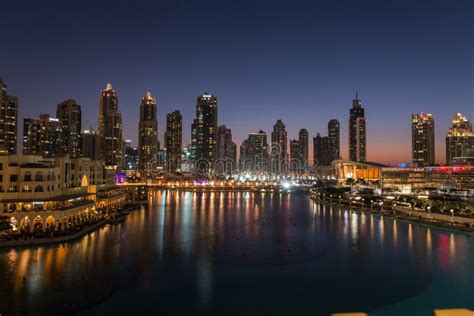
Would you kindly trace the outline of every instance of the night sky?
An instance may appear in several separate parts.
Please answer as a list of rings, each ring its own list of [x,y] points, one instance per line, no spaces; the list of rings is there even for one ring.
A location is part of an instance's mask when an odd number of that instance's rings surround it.
[[[162,144],[166,114],[177,109],[181,111],[184,120],[183,143],[189,142],[197,95],[208,91],[218,96],[219,123],[231,128],[237,145],[250,133],[263,128],[269,135],[276,120],[282,118],[291,138],[296,138],[299,128],[308,128],[311,140],[317,131],[326,134],[328,120],[335,117],[341,121],[341,149],[343,157],[347,157],[347,125],[350,105],[357,89],[366,111],[368,130],[368,160],[389,163],[411,160],[411,112],[431,112],[436,119],[437,161],[445,162],[445,135],[455,112],[461,112],[474,120],[473,75],[474,1],[349,0],[303,1],[212,0],[190,1],[109,1],[17,1],[3,1],[0,5],[0,76],[8,84],[8,93],[20,97],[20,135],[24,116],[35,117],[41,113],[55,114],[56,104],[67,98],[76,99],[83,109],[83,128],[96,127],[100,91],[110,82],[119,95],[119,107],[124,119],[124,137],[137,143],[138,118],[140,99],[149,90],[158,100],[159,134]]]

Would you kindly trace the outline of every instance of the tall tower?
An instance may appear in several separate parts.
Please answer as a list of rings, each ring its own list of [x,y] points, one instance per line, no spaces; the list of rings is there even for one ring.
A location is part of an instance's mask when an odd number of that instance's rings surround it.
[[[298,145],[299,143],[299,171],[304,173],[307,169],[308,161],[308,138],[309,138],[307,129],[300,129],[299,134]]]
[[[329,137],[327,136],[321,136],[320,133],[317,133],[316,137],[313,138],[313,149],[314,165],[317,166],[326,166],[330,165],[332,161],[330,155]]]
[[[64,155],[64,144],[63,137],[64,135],[62,125],[59,119],[50,117],[48,114],[41,114],[38,118],[34,119],[28,118],[24,118],[23,154],[28,155],[41,155],[45,157],[56,157]]]
[[[98,125],[98,131],[100,147],[100,158],[104,161],[106,165],[112,166],[116,166],[120,169],[123,161],[122,154],[123,150],[122,133],[122,118],[121,114],[118,110],[118,98],[116,92],[112,89],[112,85],[108,83],[105,89],[101,92]]]
[[[271,156],[271,172],[278,174],[287,173],[288,155],[288,148],[287,150],[288,143],[287,134],[285,126],[280,118],[273,127],[273,131],[271,135],[272,139],[272,146],[270,154]]]
[[[173,173],[181,171],[181,164],[182,142],[182,117],[179,111],[175,111],[168,114],[167,117],[167,121],[165,137],[166,161],[167,170],[169,173]]]
[[[340,159],[340,124],[338,120],[336,119],[331,119],[328,123],[328,132],[330,157],[331,161]]]
[[[435,148],[434,119],[432,114],[426,113],[421,113],[419,114],[412,114],[412,151],[413,163],[420,166],[427,166],[435,164]]]
[[[301,164],[300,166],[301,161],[301,157],[300,144],[299,140],[293,139],[291,140],[290,141],[290,156],[289,171],[294,172],[300,172],[301,170]]]
[[[91,130],[84,130],[82,133],[81,137],[82,145],[82,156],[86,158],[88,158],[92,160],[96,160],[99,159],[99,139],[98,135],[95,131]]]
[[[0,152],[4,151],[10,154],[16,154],[17,150],[18,110],[18,98],[14,96],[7,95],[7,87],[0,77]]]
[[[225,174],[228,175],[232,174],[236,169],[236,144],[232,140],[232,133],[231,129],[226,127],[226,125],[222,125],[218,127],[217,138],[218,156],[218,162],[216,165],[216,172],[221,175]]]
[[[157,111],[157,104],[155,98],[154,99],[149,91],[142,99],[140,107],[139,128],[138,134],[139,138],[138,154],[139,158],[139,168],[142,172],[146,170],[151,162],[155,162],[157,158],[158,148],[158,134]]]
[[[76,158],[82,156],[81,139],[81,106],[77,104],[75,100],[69,99],[62,102],[57,105],[57,110],[56,115],[60,122],[61,122],[63,134],[63,153],[68,155],[72,158]]]
[[[214,163],[217,157],[217,124],[218,120],[217,103],[217,98],[207,92],[197,97],[196,116],[193,123],[194,143],[196,171],[208,175],[212,175],[213,171]]]
[[[364,110],[361,100],[358,98],[358,94],[356,92],[356,97],[352,103],[352,108],[350,109],[349,128],[349,160],[353,161],[362,162],[366,161],[366,122]]]
[[[268,172],[268,149],[267,136],[264,131],[260,130],[259,132],[255,133],[251,133],[246,140],[244,140],[240,148],[240,171],[255,172]]]
[[[452,126],[449,130],[446,139],[446,161],[448,165],[453,164],[457,160],[461,159],[462,160],[468,158],[469,160],[474,159],[474,133],[472,130],[472,125],[468,119],[460,113],[457,113],[452,121]]]

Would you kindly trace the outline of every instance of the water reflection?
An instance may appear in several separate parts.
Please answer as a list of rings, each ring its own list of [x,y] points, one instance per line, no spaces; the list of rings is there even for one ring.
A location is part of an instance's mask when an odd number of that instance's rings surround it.
[[[133,312],[134,307],[144,308],[158,304],[164,313],[197,313],[226,314],[230,310],[240,313],[289,314],[297,306],[298,314],[314,313],[314,296],[320,299],[322,312],[363,310],[369,311],[421,293],[432,281],[432,273],[441,274],[443,282],[451,282],[454,287],[464,279],[474,278],[472,272],[466,268],[474,263],[472,240],[466,235],[452,233],[364,213],[314,203],[303,194],[221,192],[217,193],[156,191],[151,198],[151,206],[132,212],[122,224],[106,226],[75,242],[58,245],[4,250],[0,251],[0,296],[0,312],[55,311],[73,310],[105,298],[104,303],[88,311],[92,314],[103,312]],[[374,301],[369,294],[382,286],[384,294]],[[269,296],[267,300],[259,300],[262,293]],[[233,295],[239,295],[239,300],[233,299]],[[344,289],[337,285],[345,283]]]

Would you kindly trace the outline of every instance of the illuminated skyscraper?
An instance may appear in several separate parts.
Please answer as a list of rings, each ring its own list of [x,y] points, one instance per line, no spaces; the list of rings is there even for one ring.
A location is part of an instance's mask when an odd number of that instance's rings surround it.
[[[145,96],[142,98],[140,107],[139,130],[139,144],[138,148],[139,168],[142,171],[146,171],[148,167],[151,167],[156,164],[158,148],[158,133],[157,110],[157,104],[155,98],[153,98],[150,92],[147,92]]]
[[[18,110],[18,98],[7,94],[7,87],[0,77],[0,152],[6,151],[10,154],[16,154],[17,150]]]
[[[419,114],[412,114],[412,151],[413,163],[419,166],[427,166],[435,164],[435,124],[434,119],[432,115],[427,113],[421,113]]]
[[[28,155],[41,155],[45,157],[56,157],[64,155],[64,144],[63,137],[64,135],[61,123],[59,119],[50,117],[48,114],[41,114],[38,118],[34,119],[28,118],[24,118],[23,143],[23,154]]]
[[[331,161],[340,159],[340,124],[338,120],[336,119],[331,119],[328,123],[328,131],[329,145],[330,159]]]
[[[349,160],[353,161],[362,162],[366,161],[366,122],[364,110],[361,100],[358,98],[358,94],[356,92],[356,97],[352,103],[352,108],[350,109],[349,128]]]
[[[167,172],[172,173],[179,172],[181,171],[182,139],[182,117],[179,111],[175,111],[168,114],[167,117],[167,123],[165,137],[166,159],[166,166]]]
[[[288,158],[288,143],[287,132],[284,124],[281,120],[277,120],[276,124],[273,127],[272,138],[272,142],[270,152],[271,172],[277,174],[283,174],[287,172]]]
[[[207,92],[197,97],[196,116],[194,120],[192,129],[194,134],[192,139],[193,143],[194,157],[196,165],[196,170],[207,175],[212,175],[213,171],[214,163],[217,157],[217,124],[218,120],[217,103],[217,98]]]
[[[118,98],[116,92],[112,89],[112,85],[109,83],[101,93],[98,124],[98,128],[100,155],[101,159],[104,160],[105,164],[111,166],[116,166],[120,168],[123,161],[122,121],[121,113],[118,110]]]
[[[253,172],[268,172],[268,149],[267,136],[264,131],[260,130],[259,132],[249,134],[248,138],[244,140],[240,148],[240,171]]]
[[[77,158],[81,156],[82,149],[81,146],[81,106],[77,104],[75,100],[69,99],[64,101],[57,105],[57,110],[56,115],[60,122],[61,122],[63,134],[63,147],[62,152],[67,155],[71,158]]]
[[[299,140],[293,139],[291,140],[290,141],[290,156],[289,171],[294,172],[300,172],[301,168],[300,165],[301,161],[300,148],[300,144]]]
[[[82,143],[82,156],[85,158],[90,158],[91,160],[95,160],[99,159],[99,139],[98,135],[95,131],[91,130],[84,130],[81,137]]]
[[[330,146],[329,147],[330,140],[328,136],[321,137],[320,133],[317,133],[316,137],[313,138],[313,149],[314,165],[317,166],[326,166],[330,165],[332,161],[331,159]]]
[[[460,113],[457,113],[452,121],[452,126],[449,130],[446,139],[446,161],[448,165],[449,165],[456,161],[469,160],[474,160],[474,133],[472,130],[472,125],[468,119]]]
[[[298,142],[299,146],[299,158],[298,156],[299,162],[299,172],[303,173],[306,171],[308,163],[308,138],[309,138],[307,129],[300,129],[299,134]]]
[[[232,140],[232,134],[231,129],[227,128],[224,124],[218,127],[217,138],[218,155],[218,160],[216,164],[216,173],[220,175],[229,175],[233,173],[236,169],[236,144]]]

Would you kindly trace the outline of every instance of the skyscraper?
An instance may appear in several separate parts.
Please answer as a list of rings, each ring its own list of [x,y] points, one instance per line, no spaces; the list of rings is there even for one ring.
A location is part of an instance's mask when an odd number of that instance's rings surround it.
[[[139,164],[138,168],[142,171],[152,171],[147,169],[150,163],[156,162],[158,149],[158,134],[157,111],[157,104],[155,98],[153,98],[150,92],[147,92],[145,96],[142,98],[140,107],[139,128],[139,143],[138,150]]]
[[[331,161],[340,159],[340,124],[338,120],[336,119],[331,119],[328,123],[328,131],[329,145],[330,159]]]
[[[182,117],[179,110],[174,112],[167,114],[167,123],[165,137],[166,158],[166,162],[167,172],[172,173],[181,171],[182,137]]]
[[[112,89],[112,85],[108,83],[105,89],[101,92],[98,125],[98,130],[100,150],[100,156],[103,161],[104,159],[105,164],[111,166],[116,166],[120,168],[123,160],[122,153],[123,149],[122,134],[122,118],[121,114],[118,110],[118,98],[116,92]]]
[[[428,113],[421,113],[419,114],[412,114],[412,151],[413,163],[420,166],[426,166],[435,164],[435,135],[434,131],[435,125],[434,119],[432,115]]]
[[[300,164],[301,162],[301,157],[300,144],[299,140],[293,139],[291,140],[290,141],[290,157],[289,170],[292,172],[300,172],[301,170]]]
[[[193,136],[195,161],[196,165],[196,170],[204,174],[209,175],[213,175],[213,166],[217,156],[217,121],[218,123],[217,101],[216,97],[207,92],[197,97],[196,116],[194,120],[192,129],[194,134]]]
[[[313,138],[313,149],[314,165],[317,166],[328,166],[330,165],[332,161],[330,151],[330,140],[328,136],[321,137],[320,133],[317,133],[316,137]]]
[[[218,127],[217,137],[218,159],[216,166],[216,173],[220,175],[229,175],[233,173],[236,169],[236,144],[232,140],[232,134],[231,129],[226,127],[224,124]]]
[[[99,159],[99,139],[98,135],[95,131],[91,130],[84,130],[81,137],[82,143],[82,156],[86,158],[90,158],[91,160],[95,160]]]
[[[469,158],[467,159],[469,160],[474,158],[474,133],[472,130],[472,125],[468,119],[461,113],[457,113],[452,121],[452,126],[449,130],[446,139],[446,161],[448,165],[450,165],[457,160]]]
[[[0,152],[4,151],[10,154],[16,154],[17,150],[18,110],[18,98],[7,94],[7,86],[0,77]]]
[[[61,123],[59,119],[50,117],[48,114],[41,114],[38,118],[34,119],[28,118],[24,118],[23,145],[23,154],[28,155],[41,155],[45,157],[56,157],[64,155],[64,144],[63,137],[64,135]]]
[[[304,172],[306,171],[308,163],[308,138],[309,138],[307,129],[300,129],[299,134],[298,145],[299,143],[299,172],[305,173]]]
[[[349,128],[349,160],[354,161],[362,162],[366,161],[366,122],[364,110],[361,100],[358,98],[358,94],[356,92],[356,97],[352,103],[352,108],[350,109]]]
[[[259,132],[249,134],[248,138],[244,140],[240,148],[240,171],[253,172],[268,172],[268,149],[267,136],[264,131],[260,130]]]
[[[271,172],[277,174],[283,174],[287,172],[288,158],[288,148],[287,150],[288,143],[287,134],[285,126],[283,122],[279,119],[273,127],[272,138],[272,142],[270,152],[271,168]]]
[[[57,105],[57,110],[56,115],[60,122],[61,122],[63,134],[63,147],[62,152],[72,158],[77,158],[81,156],[82,149],[81,146],[81,106],[77,104],[75,100],[69,99],[62,102]]]

